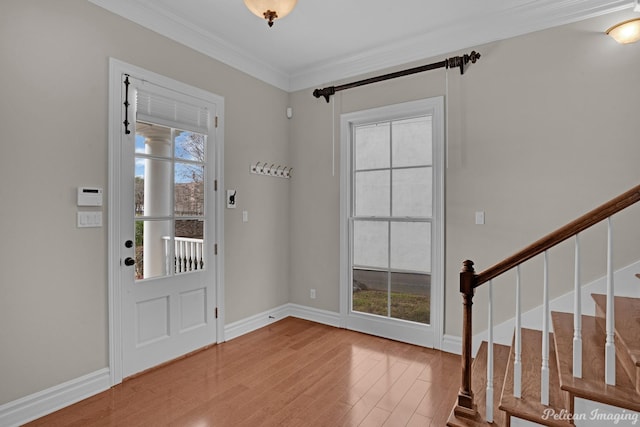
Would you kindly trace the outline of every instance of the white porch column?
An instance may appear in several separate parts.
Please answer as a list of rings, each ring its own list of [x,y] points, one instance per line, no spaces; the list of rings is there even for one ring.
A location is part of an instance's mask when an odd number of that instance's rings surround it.
[[[145,154],[168,159],[165,161],[150,159],[145,159],[144,196],[144,216],[149,217],[166,217],[170,215],[172,206],[171,201],[172,166],[170,160],[172,146],[171,142],[172,134],[171,129],[162,126],[146,125],[138,130],[145,138]],[[162,239],[163,236],[170,236],[172,232],[170,221],[146,221],[144,227],[144,249],[143,254],[144,264],[143,273],[145,278],[161,276],[166,275],[165,243]]]

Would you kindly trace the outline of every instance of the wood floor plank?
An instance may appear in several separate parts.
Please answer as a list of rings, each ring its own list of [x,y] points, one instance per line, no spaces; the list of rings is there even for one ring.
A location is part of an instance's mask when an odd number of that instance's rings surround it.
[[[408,425],[411,419],[416,413],[418,406],[428,391],[431,384],[414,378],[414,380],[410,387],[398,403],[394,408],[386,422],[385,425],[389,427]]]
[[[228,342],[207,349],[130,379],[104,392],[30,423],[26,426],[102,427],[121,426],[168,426],[191,427],[228,426],[266,427],[285,426],[333,427],[342,425],[387,426],[443,425],[441,407],[450,407],[454,401],[458,385],[460,360],[458,356],[293,318],[287,318]]]

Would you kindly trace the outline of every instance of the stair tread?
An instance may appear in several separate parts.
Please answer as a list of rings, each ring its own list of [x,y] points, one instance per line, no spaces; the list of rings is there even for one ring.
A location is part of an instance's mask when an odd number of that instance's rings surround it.
[[[458,417],[452,410],[446,426],[457,427],[476,427],[489,425],[498,427],[508,425],[505,417],[505,413],[499,410],[499,394],[503,383],[509,355],[509,347],[498,344],[494,344],[494,422],[490,424],[485,421],[486,409],[486,379],[487,353],[488,343],[483,341],[473,362],[472,367],[472,390],[474,394],[474,400],[477,406],[477,416],[473,419]]]
[[[541,424],[553,426],[573,426],[568,420],[555,420],[547,416],[547,420],[543,418],[550,408],[556,414],[569,413],[569,409],[565,403],[559,385],[555,352],[552,344],[549,350],[549,406],[544,405],[540,402],[541,398],[542,331],[522,329],[522,350],[521,361],[522,371],[521,398],[514,397],[513,393],[515,346],[512,345],[501,399],[500,408],[513,416]],[[550,334],[550,345],[554,335]]]
[[[615,314],[614,312],[615,322],[616,339],[620,339],[623,345],[626,349],[633,362],[636,366],[640,367],[640,335],[638,332],[640,329],[640,299],[636,298],[624,297],[617,296],[614,298]],[[598,294],[592,294],[592,297],[597,305],[601,307],[602,311],[606,313],[606,295]]]
[[[571,393],[577,397],[604,403],[635,411],[640,411],[640,395],[636,392],[633,384],[626,374],[620,361],[616,359],[616,386],[606,385],[604,360],[605,335],[597,323],[597,319],[592,316],[582,316],[582,364],[582,378],[574,378],[572,366],[573,362],[573,313],[551,312],[555,338],[555,346],[560,376],[560,384],[562,389]]]

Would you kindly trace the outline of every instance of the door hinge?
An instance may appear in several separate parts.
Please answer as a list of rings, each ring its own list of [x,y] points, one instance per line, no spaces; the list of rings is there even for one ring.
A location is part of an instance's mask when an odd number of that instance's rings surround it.
[[[215,128],[218,128],[218,116],[215,116]]]
[[[214,180],[214,191],[218,191],[218,181],[216,180]]]
[[[216,244],[214,244],[214,255],[217,255],[218,253],[218,245]]]
[[[215,318],[218,319],[218,309],[219,308],[215,307]]]

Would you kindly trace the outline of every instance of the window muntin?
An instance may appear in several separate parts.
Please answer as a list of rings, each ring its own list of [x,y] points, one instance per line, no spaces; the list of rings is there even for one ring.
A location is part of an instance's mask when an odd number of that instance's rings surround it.
[[[433,210],[432,117],[428,115],[354,126],[352,130],[352,190],[351,213],[352,271],[352,310],[382,316],[428,324],[430,320],[431,233]]]

